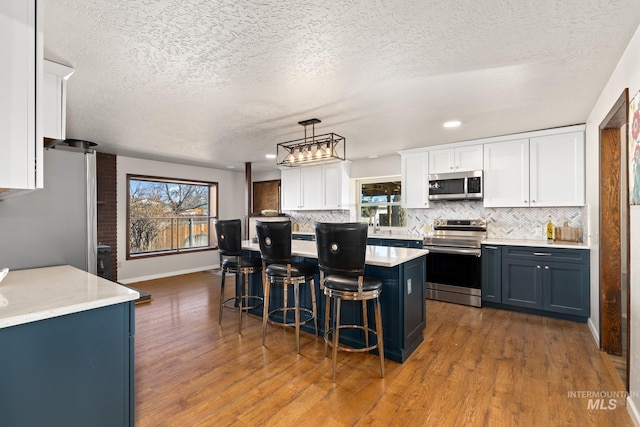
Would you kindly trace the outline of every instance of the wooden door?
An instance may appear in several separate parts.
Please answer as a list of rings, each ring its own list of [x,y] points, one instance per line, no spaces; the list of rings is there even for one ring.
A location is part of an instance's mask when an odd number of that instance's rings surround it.
[[[600,320],[600,348],[608,353],[609,357],[625,385],[629,391],[630,299],[629,277],[628,273],[630,264],[629,253],[630,242],[629,227],[628,163],[627,155],[628,145],[628,89],[625,89],[600,126],[600,206],[599,210],[600,224],[599,260]]]
[[[274,180],[270,181],[253,182],[253,213],[259,213],[263,210],[268,209],[280,212],[280,180]]]
[[[600,285],[601,323],[600,328],[601,348],[608,353],[620,355],[622,351],[621,322],[621,274],[620,219],[620,129],[602,129],[601,134],[600,173]]]

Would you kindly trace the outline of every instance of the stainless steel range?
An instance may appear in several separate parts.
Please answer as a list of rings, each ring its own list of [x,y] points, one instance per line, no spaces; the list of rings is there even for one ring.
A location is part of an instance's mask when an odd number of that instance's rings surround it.
[[[479,307],[481,306],[481,241],[487,237],[487,221],[483,219],[466,220],[458,219],[436,219],[434,223],[434,234],[424,238],[424,248],[430,250],[427,256],[426,289],[426,294],[429,299],[444,301]]]

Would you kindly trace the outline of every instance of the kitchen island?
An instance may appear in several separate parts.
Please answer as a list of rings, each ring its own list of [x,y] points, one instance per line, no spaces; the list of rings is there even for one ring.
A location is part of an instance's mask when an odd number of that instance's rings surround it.
[[[383,325],[385,358],[403,363],[424,339],[423,333],[426,323],[425,288],[426,256],[428,250],[380,246],[367,246],[365,275],[382,280],[383,287],[380,299]],[[310,264],[316,269],[315,286],[318,308],[318,324],[320,336],[324,335],[325,298],[320,286],[317,264],[317,250],[315,242],[292,240],[292,255],[294,261]],[[360,307],[351,307],[345,301],[341,317],[344,323],[357,323],[362,321]],[[340,334],[341,341],[348,345],[359,346],[364,345],[364,339],[357,334]],[[247,256],[260,258],[259,244],[249,241],[244,241],[242,246]],[[283,301],[281,288],[273,286],[269,308],[273,309]],[[307,286],[301,286],[300,291],[301,307],[311,307],[311,295]],[[260,275],[256,274],[251,277],[251,290],[257,294],[262,295],[262,286]],[[310,322],[302,327],[305,332],[315,333],[313,326]],[[254,314],[262,316],[262,308],[254,309]],[[375,318],[371,312],[368,319]],[[292,293],[288,300],[293,301]]]
[[[134,302],[139,296],[138,292],[67,265],[9,272],[0,285],[0,417],[2,426],[51,425],[133,426],[134,422]]]

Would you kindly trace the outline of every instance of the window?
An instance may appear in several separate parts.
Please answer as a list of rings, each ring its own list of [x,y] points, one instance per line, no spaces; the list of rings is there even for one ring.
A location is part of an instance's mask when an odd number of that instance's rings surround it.
[[[217,183],[201,182],[155,177],[127,175],[128,202],[127,224],[128,236],[127,259],[143,256],[174,254],[180,252],[215,248],[215,233],[213,229],[213,220],[217,215]]]
[[[401,184],[400,177],[391,177],[389,178],[375,179],[358,181],[359,219],[361,222],[365,222],[383,227],[401,227],[405,226],[405,211],[401,206]]]

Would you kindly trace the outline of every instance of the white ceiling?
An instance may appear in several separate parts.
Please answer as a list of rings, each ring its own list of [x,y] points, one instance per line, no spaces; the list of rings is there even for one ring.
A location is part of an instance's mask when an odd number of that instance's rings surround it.
[[[243,170],[245,162],[251,162],[254,172],[276,167],[274,161],[263,158],[268,153],[275,153],[276,143],[303,137],[305,129],[296,122],[317,116],[316,134],[334,132],[346,138],[347,156],[351,160],[391,154],[399,150],[585,122],[601,91],[640,22],[640,0],[333,0],[319,1],[297,0],[43,0],[44,57],[76,69],[68,82],[67,137],[96,141],[101,152],[198,165]],[[457,129],[443,129],[443,121],[458,119],[464,123]]]

